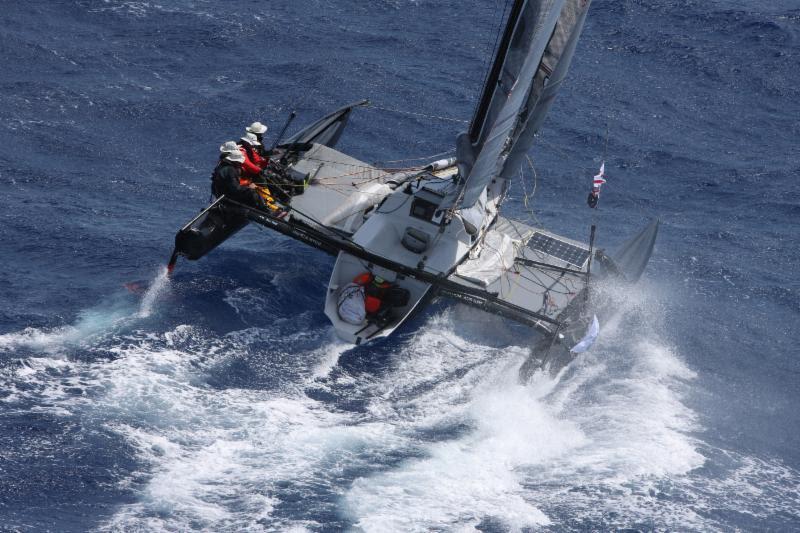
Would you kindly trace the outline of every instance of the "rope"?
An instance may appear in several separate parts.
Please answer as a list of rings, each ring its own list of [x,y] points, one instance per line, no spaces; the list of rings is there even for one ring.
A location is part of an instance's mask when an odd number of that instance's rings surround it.
[[[430,160],[442,156],[451,154],[455,152],[454,148],[443,152],[439,153],[428,156],[419,157],[415,158],[411,158],[396,160],[380,161],[383,163],[399,163],[409,161],[413,161]]]
[[[324,163],[328,163],[336,165],[347,166],[360,169],[363,173],[374,171],[383,172],[384,174],[397,172],[423,170],[424,166],[396,167],[381,167],[365,164],[361,165],[334,160],[329,160],[316,157],[305,157],[304,160]],[[351,173],[356,175],[359,171]],[[416,160],[416,158],[408,160]],[[426,159],[424,158],[418,158],[419,159]]]
[[[521,168],[519,174],[519,179],[523,194],[523,204],[527,215],[526,222],[533,223],[539,227],[544,227],[544,226],[535,214],[531,206],[531,202],[535,194],[537,187],[538,177],[533,162],[529,156],[526,156],[528,163],[533,175],[533,188],[530,194],[528,192],[527,184],[524,171]]]
[[[544,227],[544,226],[535,214],[533,210],[529,205],[529,198],[533,199],[537,188],[538,176],[532,160],[527,154],[526,158],[533,175],[533,187],[530,196],[528,196],[526,182],[524,172],[520,172],[521,182],[525,196],[524,201],[524,205],[529,216],[539,227]]]
[[[361,165],[358,164],[348,163],[342,161],[338,161],[322,159],[317,157],[307,157],[309,156],[303,158],[304,160],[335,164],[343,166],[348,166],[354,168],[359,168],[365,171],[374,170],[380,170],[373,166],[365,164]],[[402,168],[397,170],[403,170]]]
[[[449,117],[419,113],[384,107],[371,103],[366,106],[369,109],[381,110],[406,115],[418,117],[463,123],[467,124],[471,121]]]
[[[323,178],[319,178],[314,181],[315,185],[317,183],[322,184],[326,182],[330,183],[331,180],[339,180],[337,179],[367,174],[372,174],[372,171],[364,170],[358,170],[353,172],[341,174],[334,176],[330,176]],[[378,176],[370,177],[369,178],[365,177],[360,182],[365,182],[377,180],[390,175],[390,174],[384,171],[377,169],[373,169],[378,172]]]

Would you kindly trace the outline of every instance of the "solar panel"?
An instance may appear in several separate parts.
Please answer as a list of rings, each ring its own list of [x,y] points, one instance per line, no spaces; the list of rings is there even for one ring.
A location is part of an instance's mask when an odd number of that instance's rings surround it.
[[[528,246],[532,249],[541,252],[562,260],[575,266],[581,269],[584,264],[590,255],[588,249],[583,248],[554,238],[550,236],[536,232],[529,241]]]

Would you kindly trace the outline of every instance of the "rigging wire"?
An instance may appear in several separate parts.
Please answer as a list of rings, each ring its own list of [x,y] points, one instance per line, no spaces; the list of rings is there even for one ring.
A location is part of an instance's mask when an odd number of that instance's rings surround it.
[[[414,158],[410,158],[395,160],[379,161],[382,163],[399,163],[409,161],[418,161],[427,160],[446,155],[449,155],[455,152],[455,149],[449,149],[449,150],[439,153],[428,156]]]
[[[480,98],[480,92],[485,85],[491,71],[490,58],[494,57],[503,29],[503,22],[505,19],[510,0],[506,0],[501,16],[497,23],[497,28],[495,31],[495,38],[491,49],[492,55],[488,54],[489,50],[488,41],[484,54],[484,61],[483,65],[484,75],[482,82],[477,88],[478,92],[475,99]],[[492,16],[494,17],[497,11],[497,0],[495,3],[495,9]]]
[[[469,121],[445,116],[428,114],[413,112],[381,106],[371,102],[364,107],[367,109],[381,110],[399,114],[445,121],[449,121],[461,123],[469,123]]]

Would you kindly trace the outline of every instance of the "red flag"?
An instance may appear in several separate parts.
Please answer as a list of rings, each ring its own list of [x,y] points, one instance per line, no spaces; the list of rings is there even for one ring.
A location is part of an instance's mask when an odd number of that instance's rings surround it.
[[[593,177],[592,191],[599,194],[600,189],[603,184],[606,183],[605,174],[604,162],[602,162],[600,169],[598,174]]]

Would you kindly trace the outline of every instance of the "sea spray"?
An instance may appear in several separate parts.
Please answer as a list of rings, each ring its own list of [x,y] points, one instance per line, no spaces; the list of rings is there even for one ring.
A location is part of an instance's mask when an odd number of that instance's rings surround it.
[[[166,267],[162,267],[159,272],[144,294],[140,303],[139,310],[137,314],[137,318],[148,318],[152,313],[155,303],[168,285],[170,280],[168,270]]]
[[[328,377],[333,369],[337,364],[342,354],[348,350],[353,348],[353,346],[338,339],[335,333],[332,330],[329,335],[330,342],[322,346],[313,352],[313,356],[318,356],[318,363],[313,369],[313,378],[324,378]]]
[[[78,345],[87,342],[94,342],[94,338],[101,336],[129,323],[133,320],[147,318],[152,315],[156,303],[170,283],[166,268],[162,268],[146,290],[139,304],[138,309],[132,310],[130,303],[115,297],[99,302],[96,306],[80,311],[74,324],[44,329],[28,327],[23,330],[0,335],[0,353],[22,348],[47,353],[55,353],[67,346]]]
[[[0,335],[0,353],[23,349],[52,354],[59,352],[68,346],[76,346],[88,342],[95,342],[95,339],[112,330],[120,324],[130,318],[130,308],[125,309],[120,302],[104,303],[101,307],[82,310],[78,314],[75,324],[43,329],[32,327],[28,327],[20,331]]]

